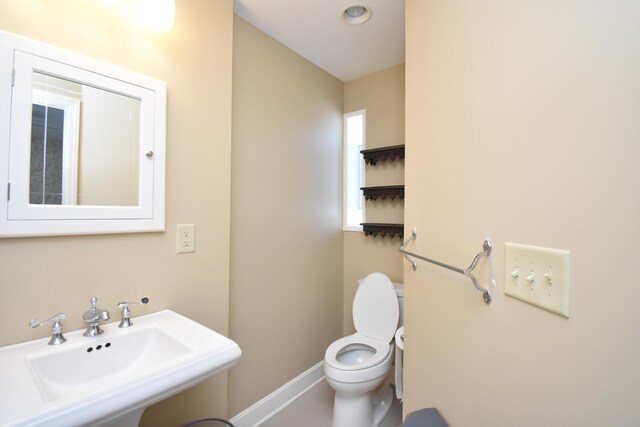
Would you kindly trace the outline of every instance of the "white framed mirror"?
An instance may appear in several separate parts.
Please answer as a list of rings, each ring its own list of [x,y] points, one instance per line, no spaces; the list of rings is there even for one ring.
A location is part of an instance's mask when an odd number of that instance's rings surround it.
[[[164,230],[164,218],[166,111],[166,83],[89,58],[7,33],[0,32],[0,103],[0,237],[154,231]]]

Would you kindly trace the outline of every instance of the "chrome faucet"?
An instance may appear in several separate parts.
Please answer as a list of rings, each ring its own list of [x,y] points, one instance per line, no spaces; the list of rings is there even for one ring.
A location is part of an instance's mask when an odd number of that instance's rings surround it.
[[[83,335],[91,337],[100,335],[104,332],[99,326],[100,321],[106,321],[110,319],[110,315],[108,311],[103,309],[96,308],[97,298],[93,297],[90,301],[92,306],[91,309],[84,313],[83,320],[88,323],[88,327]]]
[[[127,328],[133,325],[130,319],[130,311],[128,306],[132,304],[146,304],[150,301],[147,297],[143,297],[140,302],[122,302],[118,303],[118,307],[121,309],[122,319],[117,327],[123,328]]]
[[[32,319],[29,324],[31,328],[35,328],[52,322],[52,336],[48,344],[51,345],[58,345],[66,342],[66,338],[62,334],[62,325],[61,321],[67,318],[64,313],[60,313],[41,323],[38,319]]]

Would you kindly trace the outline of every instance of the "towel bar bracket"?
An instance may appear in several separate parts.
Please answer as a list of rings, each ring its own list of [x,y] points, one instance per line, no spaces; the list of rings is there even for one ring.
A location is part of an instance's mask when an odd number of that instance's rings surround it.
[[[417,234],[416,229],[414,228],[411,235],[398,250],[398,251],[402,253],[406,260],[411,263],[412,268],[415,272],[417,268],[417,260],[409,258],[411,257],[419,259],[467,276],[472,282],[475,288],[481,292],[482,292],[484,301],[488,306],[492,301],[492,297],[489,288],[485,288],[480,285],[475,277],[472,273],[481,258],[485,256],[490,256],[492,249],[492,245],[489,239],[485,239],[483,246],[483,251],[476,255],[469,267],[463,269],[407,251],[407,247],[411,241],[415,241]]]

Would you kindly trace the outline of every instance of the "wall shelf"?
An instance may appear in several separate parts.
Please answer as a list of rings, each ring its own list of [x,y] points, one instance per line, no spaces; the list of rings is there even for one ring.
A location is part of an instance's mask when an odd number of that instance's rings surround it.
[[[371,149],[361,150],[365,163],[374,166],[380,161],[384,161],[388,160],[392,161],[397,159],[404,160],[405,156],[405,144]],[[404,185],[391,185],[387,186],[379,186],[361,187],[365,200],[376,200],[380,199],[384,200],[388,198],[392,200],[398,198],[404,201]],[[365,236],[379,236],[383,237],[388,236],[392,238],[397,237],[403,238],[404,234],[404,224],[376,223],[361,223],[363,230]]]
[[[404,224],[397,224],[375,223],[360,223],[363,227],[363,231],[365,236],[380,236],[384,237],[386,236],[403,238],[404,234]]]
[[[392,200],[399,198],[400,200],[404,200],[404,185],[392,185],[390,186],[381,186],[361,187],[365,198],[365,200],[370,200],[385,199],[389,198]]]
[[[403,144],[401,145],[391,146],[379,148],[361,150],[366,164],[374,165],[375,166],[378,161],[392,160],[399,159],[404,160],[405,156],[405,145]]]

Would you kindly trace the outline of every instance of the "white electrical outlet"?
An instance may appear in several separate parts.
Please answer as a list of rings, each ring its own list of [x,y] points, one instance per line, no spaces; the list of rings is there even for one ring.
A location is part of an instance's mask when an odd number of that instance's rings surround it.
[[[510,243],[505,243],[505,294],[563,316],[569,319],[570,295],[570,251],[553,249]]]
[[[176,253],[184,253],[195,252],[195,224],[177,224],[177,233]]]

